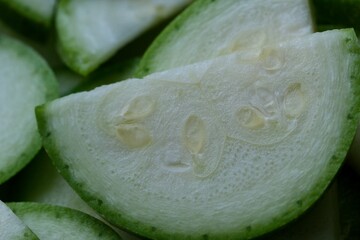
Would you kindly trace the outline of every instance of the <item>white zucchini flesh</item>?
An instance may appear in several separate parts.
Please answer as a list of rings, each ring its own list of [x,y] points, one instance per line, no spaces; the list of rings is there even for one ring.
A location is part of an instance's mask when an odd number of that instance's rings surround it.
[[[36,235],[17,217],[5,203],[0,200],[0,238],[5,240],[36,240],[38,239]]]
[[[231,0],[225,1],[199,0],[189,7],[166,28],[152,44],[145,54],[140,65],[139,75],[144,76],[150,73],[161,71],[209,59],[241,50],[252,48],[258,49],[266,45],[272,44],[289,39],[303,36],[313,32],[313,25],[310,7],[307,0],[296,0],[292,1],[274,0],[267,1],[259,0]]]
[[[55,240],[63,239],[72,240],[77,240],[81,239],[88,240],[96,239],[117,240],[121,239],[116,232],[115,232],[108,226],[106,224],[95,218],[82,212],[69,208],[45,204],[28,202],[15,202],[13,203],[8,203],[8,205],[12,210],[40,239]]]
[[[110,222],[144,236],[159,239],[225,239],[230,238],[245,239],[266,233],[296,218],[318,198],[332,179],[342,162],[354,135],[359,115],[359,49],[356,36],[352,30],[335,30],[310,35],[257,50],[240,52],[211,60],[147,76],[143,79],[133,79],[98,88],[90,92],[75,94],[52,102],[37,109],[38,124],[44,140],[44,146],[58,169],[80,195]]]
[[[51,70],[44,60],[34,51],[28,47],[17,41],[4,36],[0,36],[0,117],[1,115],[0,124],[0,183],[6,181],[23,167],[31,160],[41,147],[41,140],[37,128],[34,110],[36,106],[58,97],[58,87],[57,82]]]
[[[60,55],[70,68],[81,74],[86,75],[97,67],[115,53],[120,48],[160,21],[178,11],[192,0],[96,0],[76,0],[72,1],[62,0],[59,4],[56,19],[56,27],[58,35],[58,47]]]

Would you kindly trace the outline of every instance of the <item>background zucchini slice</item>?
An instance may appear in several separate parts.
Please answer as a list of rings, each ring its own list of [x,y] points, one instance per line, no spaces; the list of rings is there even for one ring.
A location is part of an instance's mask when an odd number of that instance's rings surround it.
[[[311,13],[308,0],[285,1],[279,0],[268,1],[256,0],[230,0],[226,1],[214,0],[199,0],[194,3],[175,19],[157,38],[146,52],[141,62],[137,75],[142,77],[148,74],[190,64],[219,56],[224,55],[240,50],[251,48],[259,49],[265,45],[275,44],[280,41],[309,34],[313,32],[313,26]]]
[[[11,240],[20,240],[18,239],[27,240],[38,240],[37,236],[15,215],[7,205],[0,200],[0,235],[2,239]]]
[[[0,123],[0,158],[0,183],[4,182],[16,173],[32,159],[41,147],[41,140],[37,128],[34,110],[36,106],[58,97],[58,84],[51,70],[43,59],[30,48],[17,41],[4,36],[0,36],[0,116],[1,116]]]

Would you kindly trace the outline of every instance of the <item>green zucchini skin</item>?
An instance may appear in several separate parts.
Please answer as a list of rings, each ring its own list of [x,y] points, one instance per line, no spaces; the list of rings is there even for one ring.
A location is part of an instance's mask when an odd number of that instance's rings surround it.
[[[20,220],[13,212],[4,202],[0,200],[0,235],[1,239],[8,240],[39,240],[39,239],[25,224],[25,223]]]

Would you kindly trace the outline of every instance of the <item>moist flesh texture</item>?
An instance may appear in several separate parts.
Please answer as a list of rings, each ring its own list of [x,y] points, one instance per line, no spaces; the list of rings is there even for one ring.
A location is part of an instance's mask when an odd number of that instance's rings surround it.
[[[342,162],[354,135],[359,116],[359,51],[355,34],[352,30],[321,32],[257,50],[243,51],[208,61],[150,75],[142,79],[132,79],[119,83],[98,88],[90,92],[75,94],[37,108],[38,125],[44,140],[44,145],[60,172],[86,201],[112,223],[149,238],[200,239],[205,238],[222,239],[233,238],[244,239],[261,235],[283,225],[301,214],[319,197],[334,176]]]

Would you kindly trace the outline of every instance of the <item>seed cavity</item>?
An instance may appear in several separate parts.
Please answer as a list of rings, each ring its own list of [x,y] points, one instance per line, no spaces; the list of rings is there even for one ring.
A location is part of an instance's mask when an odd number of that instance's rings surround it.
[[[121,117],[124,122],[129,122],[138,121],[143,119],[148,116],[154,111],[155,107],[155,101],[152,97],[145,95],[141,95],[143,96],[138,96],[132,99],[122,110],[120,114]]]
[[[148,145],[152,142],[152,138],[150,133],[143,125],[135,123],[131,124],[121,124],[117,126],[117,136],[121,142],[125,145],[130,148],[139,148],[144,147]]]
[[[260,111],[253,107],[249,106],[243,106],[235,113],[237,119],[241,126],[250,129],[259,129],[264,127],[265,123],[265,118],[263,114]]]
[[[276,98],[274,93],[268,89],[264,87],[260,87],[256,89],[256,99],[255,101],[257,105],[261,106],[261,107],[267,114],[271,115],[275,114],[278,110],[277,108],[278,108],[276,101]]]
[[[284,110],[286,117],[291,118],[296,118],[300,116],[304,110],[305,106],[305,97],[303,92],[301,89],[301,85],[300,83],[297,83],[290,85],[285,92],[284,97]]]
[[[282,54],[280,52],[270,48],[265,48],[262,53],[261,56],[262,62],[262,66],[265,70],[270,71],[275,71],[281,69],[284,63],[284,58]]]
[[[183,133],[185,145],[188,150],[191,154],[198,154],[202,152],[205,144],[206,138],[206,130],[204,121],[198,117],[194,115],[190,115],[185,123],[184,129],[184,133]]]
[[[220,55],[230,54],[231,53],[242,50],[249,49],[261,49],[261,47],[265,44],[267,37],[266,33],[262,31],[250,31],[247,33],[243,33],[233,37],[234,41],[233,41],[229,43],[225,43],[225,46],[219,50]],[[256,58],[260,55],[255,56],[255,55],[252,57]]]

